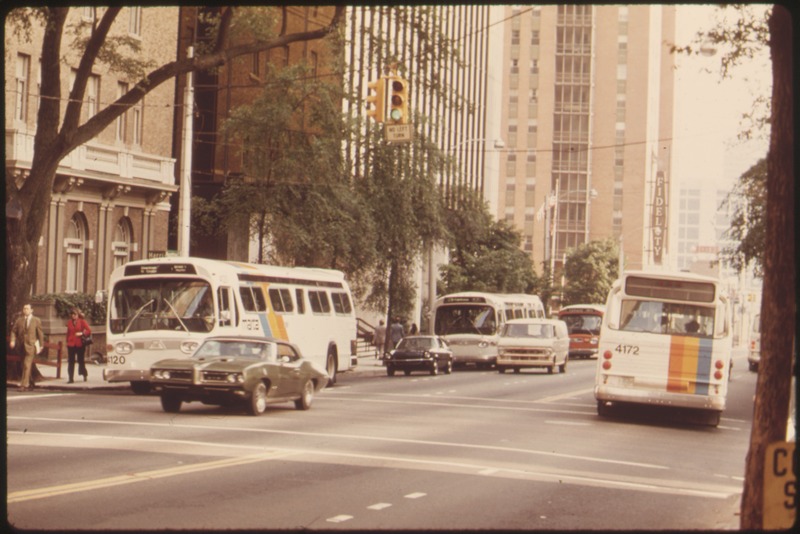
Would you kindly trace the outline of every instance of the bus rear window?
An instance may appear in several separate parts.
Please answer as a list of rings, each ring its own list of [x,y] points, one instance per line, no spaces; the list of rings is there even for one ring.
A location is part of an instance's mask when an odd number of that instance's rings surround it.
[[[656,279],[637,276],[629,276],[626,281],[625,290],[628,295],[656,299],[662,299],[678,301],[712,303],[715,299],[715,287],[713,283],[679,280]]]

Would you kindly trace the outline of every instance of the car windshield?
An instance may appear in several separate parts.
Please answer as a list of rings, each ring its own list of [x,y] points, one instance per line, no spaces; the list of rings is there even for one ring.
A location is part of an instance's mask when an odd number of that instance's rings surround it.
[[[403,338],[397,347],[398,350],[425,350],[430,349],[435,347],[433,338]]]
[[[567,324],[569,333],[572,334],[588,334],[599,335],[602,320],[599,315],[578,313],[571,313],[567,314],[564,314],[559,318]]]
[[[271,352],[270,350],[271,344],[267,343],[235,340],[206,340],[192,357],[194,358],[204,358],[221,356],[243,358],[258,360],[266,360]]]
[[[530,338],[539,338],[546,339],[555,337],[555,330],[553,325],[547,324],[506,324],[501,333],[501,337]]]

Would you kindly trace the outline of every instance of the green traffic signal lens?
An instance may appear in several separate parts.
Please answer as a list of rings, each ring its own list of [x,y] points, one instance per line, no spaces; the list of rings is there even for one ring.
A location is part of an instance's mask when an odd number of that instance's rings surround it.
[[[397,109],[393,109],[391,112],[391,118],[396,121],[398,121],[402,118],[402,114],[401,110]]]

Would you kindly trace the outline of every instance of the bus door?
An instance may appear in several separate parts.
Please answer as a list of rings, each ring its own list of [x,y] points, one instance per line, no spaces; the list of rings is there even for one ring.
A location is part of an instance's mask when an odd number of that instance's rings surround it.
[[[219,311],[218,316],[218,324],[220,327],[227,328],[238,326],[239,322],[232,288],[227,286],[222,286],[218,288],[217,297]]]

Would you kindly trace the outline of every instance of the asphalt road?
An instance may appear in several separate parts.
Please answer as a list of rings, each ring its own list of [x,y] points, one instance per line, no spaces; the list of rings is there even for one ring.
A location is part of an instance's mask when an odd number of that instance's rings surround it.
[[[272,406],[263,417],[250,417],[242,412],[194,403],[185,405],[179,414],[163,413],[157,396],[134,396],[128,389],[65,392],[7,393],[7,456],[8,520],[16,528],[54,530],[272,529],[357,530],[423,529],[628,530],[736,529],[749,435],[756,374],[748,372],[744,354],[737,351],[726,411],[718,428],[686,423],[684,413],[673,410],[635,410],[600,419],[592,393],[595,361],[570,361],[566,375],[530,371],[515,375],[468,369],[434,377],[421,373],[390,378],[378,372],[341,374],[337,385],[318,394],[310,411],[296,411],[291,403]]]

